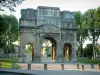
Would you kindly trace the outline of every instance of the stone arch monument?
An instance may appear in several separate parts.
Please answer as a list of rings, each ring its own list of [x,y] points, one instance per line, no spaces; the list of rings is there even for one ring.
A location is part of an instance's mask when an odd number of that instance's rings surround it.
[[[22,9],[21,11],[20,26],[19,24],[20,32],[20,50],[19,55],[24,57],[24,53],[25,45],[28,44],[29,44],[33,45],[34,49],[32,49],[33,53],[32,54],[32,61],[35,62],[40,62],[41,60],[41,43],[43,39],[47,39],[51,41],[52,45],[52,60],[56,62],[64,62],[64,57],[67,56],[72,58],[72,61],[76,61],[76,34],[77,28],[75,24],[73,12],[67,11],[60,11],[60,8],[56,7],[39,6],[38,5],[37,9],[29,9],[31,8],[26,9]]]

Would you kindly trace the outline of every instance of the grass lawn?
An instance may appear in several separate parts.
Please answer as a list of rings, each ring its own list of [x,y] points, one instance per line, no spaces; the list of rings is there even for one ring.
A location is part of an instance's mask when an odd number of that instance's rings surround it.
[[[93,59],[81,58],[76,59],[79,61],[77,62],[80,62],[90,64],[100,64],[100,59]]]
[[[1,69],[2,68],[12,68],[12,63],[18,62],[18,59],[5,58],[0,58]]]

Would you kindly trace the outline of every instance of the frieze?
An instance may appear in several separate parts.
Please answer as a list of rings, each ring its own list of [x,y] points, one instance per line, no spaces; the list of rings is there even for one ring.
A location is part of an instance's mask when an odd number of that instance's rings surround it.
[[[34,26],[32,27],[36,26],[36,21],[30,20],[21,20],[20,26]]]
[[[60,28],[58,26],[52,25],[41,25],[43,26],[39,26],[39,28],[38,32],[41,33],[60,33]]]

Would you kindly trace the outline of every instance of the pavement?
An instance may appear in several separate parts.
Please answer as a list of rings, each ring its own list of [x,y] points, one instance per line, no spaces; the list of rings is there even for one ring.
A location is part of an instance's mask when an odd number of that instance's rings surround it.
[[[47,70],[62,70],[61,65],[62,64],[64,64],[64,70],[77,70],[76,68],[76,64],[78,63],[51,63],[47,62],[49,63],[46,62],[44,63],[31,63],[31,70],[44,70],[44,64],[47,64]],[[97,70],[100,71],[100,70],[98,70],[97,65],[94,65],[94,69],[92,69],[90,64],[79,64],[80,69],[77,69],[80,70],[81,70],[81,66],[84,65],[84,70],[86,70],[95,71],[93,70],[97,71]],[[28,65],[27,64],[29,63],[19,63],[17,64],[21,67],[19,68],[24,70],[28,69]]]
[[[28,67],[27,63],[28,64],[33,64],[31,66],[31,70],[44,70],[44,64],[49,64],[47,66],[48,70],[61,70],[61,64],[64,64],[64,70],[76,70],[76,65],[77,63],[70,63],[72,62],[64,63],[56,63],[51,61],[51,58],[44,57],[46,58],[42,57],[42,61],[38,63],[33,62],[35,63],[31,62],[21,63],[16,63],[19,65],[20,69],[27,69]],[[80,68],[82,64],[83,66],[84,64],[85,70],[91,70],[93,69],[91,69],[91,65],[89,64],[78,63],[81,65],[80,66]],[[96,70],[97,70],[97,65],[94,65],[94,69],[93,70]]]
[[[28,70],[14,69],[0,69],[0,73],[3,75],[5,74],[3,74],[2,73],[5,72],[5,73],[9,72],[9,73],[7,74],[5,75],[9,75],[10,75],[10,74],[8,74],[11,73],[11,74],[12,75],[100,75],[100,71],[89,71],[81,70],[83,71],[77,70]]]
[[[18,69],[6,69],[0,68],[0,75],[100,75],[100,71],[97,67],[97,65],[94,65],[94,69],[92,69],[90,64],[86,64],[80,63],[80,69],[76,69],[76,64],[78,63],[55,63],[49,62],[48,60],[45,62],[40,63],[42,62],[39,63],[30,63],[31,64],[31,70],[26,70],[28,69],[28,65],[26,64],[30,64],[28,63],[18,63],[16,64],[20,66],[20,68]],[[47,70],[44,70],[44,64],[47,64]],[[64,64],[64,70],[61,69],[61,64]],[[81,66],[84,65],[84,70],[81,70]]]

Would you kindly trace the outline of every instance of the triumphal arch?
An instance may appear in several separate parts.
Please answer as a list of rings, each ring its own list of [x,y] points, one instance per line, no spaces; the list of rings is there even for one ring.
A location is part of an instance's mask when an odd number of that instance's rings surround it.
[[[41,62],[41,52],[43,39],[46,39],[51,41],[52,45],[51,54],[52,62],[64,62],[69,60],[70,58],[72,61],[76,61],[76,34],[77,28],[74,20],[74,16],[73,12],[67,11],[60,11],[60,8],[58,7],[39,6],[38,5],[37,9],[29,9],[31,8],[26,9],[22,9],[21,12],[20,25],[19,23],[20,33],[20,56],[24,57],[24,53],[25,47],[26,44],[30,44],[32,47],[32,61],[35,62]]]

